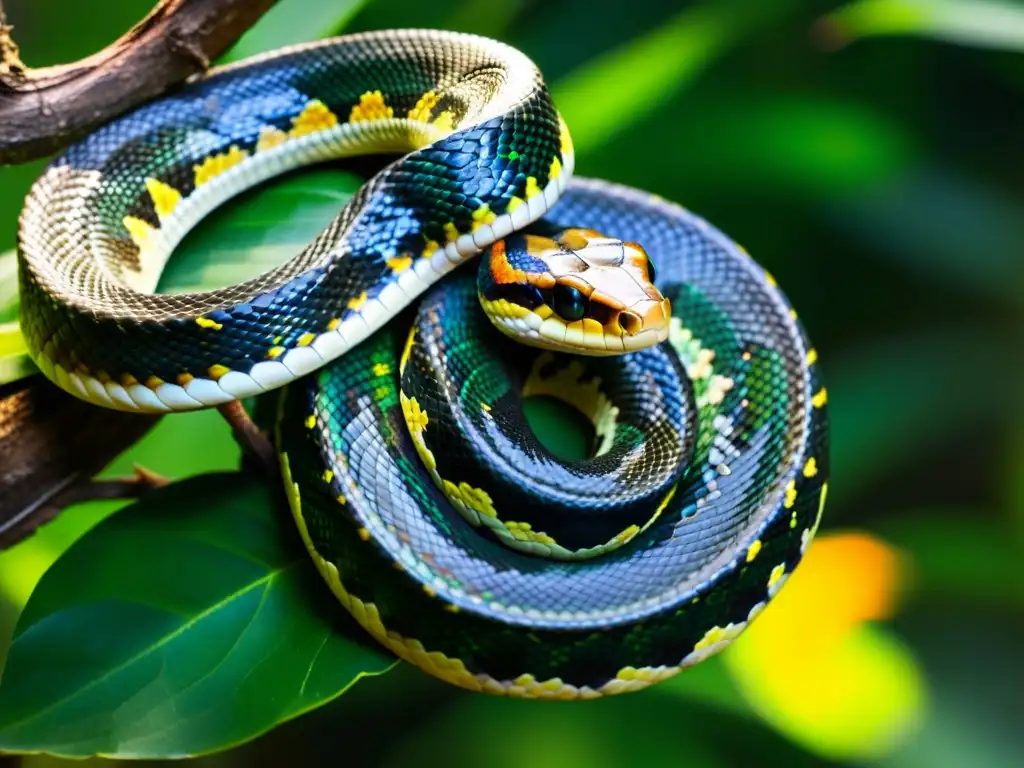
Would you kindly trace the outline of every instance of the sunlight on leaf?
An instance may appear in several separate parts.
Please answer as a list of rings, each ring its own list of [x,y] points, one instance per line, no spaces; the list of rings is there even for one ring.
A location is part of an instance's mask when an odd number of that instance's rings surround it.
[[[8,323],[0,323],[0,385],[15,381],[36,372],[36,368],[29,357],[27,349],[17,321]]]
[[[644,138],[651,146],[684,147],[685,151],[662,152],[631,152],[636,131],[614,140],[602,155],[601,175],[670,190],[682,179],[693,195],[714,191],[729,195],[761,190],[775,198],[781,195],[802,195],[817,204],[825,197],[848,197],[893,181],[911,164],[915,153],[912,140],[899,125],[881,113],[851,100],[802,95],[767,100],[738,91],[678,100],[643,125]]]
[[[864,533],[831,533],[818,538],[781,592],[744,634],[722,654],[728,670],[755,710],[767,721],[812,752],[831,759],[866,759],[886,754],[912,734],[922,721],[926,698],[923,677],[911,652],[900,642],[879,628],[864,624],[890,617],[903,575],[899,554],[882,542]]]
[[[270,9],[221,59],[226,62],[234,61],[284,46],[312,41],[339,33],[368,0],[282,0]]]
[[[386,671],[394,661],[383,653],[348,639],[334,620],[345,612],[330,596],[279,506],[276,492],[244,475],[206,475],[164,488],[97,526],[79,541],[46,573],[22,614],[0,684],[0,749],[63,755],[170,758],[199,754],[238,744],[338,696],[361,677]]]
[[[958,44],[1020,51],[1024,49],[1024,6],[1005,0],[858,0],[831,13],[819,21],[818,30],[824,43],[833,48],[859,39],[876,36],[919,35]]]
[[[793,7],[793,0],[776,0],[768,4],[758,0],[721,1],[688,8],[646,35],[629,41],[564,77],[552,86],[555,102],[570,128],[576,151],[581,155],[593,151],[658,109],[724,51],[759,26],[778,19]]]
[[[944,168],[926,167],[898,176],[890,182],[831,211],[832,222],[847,236],[868,246],[878,255],[906,267],[913,274],[927,274],[955,286],[970,290],[980,296],[1020,305],[1024,302],[1024,261],[1019,256],[1024,239],[1024,198],[1019,199],[1011,192],[964,177]]]
[[[174,253],[161,279],[160,290],[167,292],[207,289],[237,282],[279,264],[298,252],[334,217],[363,182],[358,176],[332,168],[317,168],[275,181],[245,193],[217,210],[192,231]],[[116,460],[103,476],[131,475],[133,462],[174,479],[198,473],[231,469],[238,466],[239,451],[223,421],[214,410],[177,414],[165,419],[142,441]],[[125,502],[97,502],[74,507],[9,552],[0,553],[0,591],[16,606],[22,606],[44,571],[76,538],[115,511],[125,506]],[[4,371],[3,338],[0,334],[0,379]],[[9,341],[12,349],[21,343],[20,333]]]
[[[877,758],[894,750],[920,727],[925,699],[921,674],[908,647],[896,638],[874,627],[862,626],[851,632],[831,648],[827,660],[815,655],[773,668],[776,659],[753,655],[750,643],[740,647],[730,666],[752,704],[764,719],[812,752],[831,759],[860,759]]]
[[[136,444],[112,462],[98,477],[102,479],[129,477],[137,465],[174,480],[201,473],[234,470],[239,464],[240,452],[226,424],[216,411],[205,410],[178,414],[165,418]],[[83,503],[70,507],[54,521],[42,527],[31,537],[11,549],[0,552],[0,596],[18,608],[22,608],[47,568],[84,533],[129,502],[120,500]]]
[[[18,312],[18,281],[17,272],[18,268],[16,251],[10,250],[0,254],[0,325],[16,320]]]
[[[205,290],[239,283],[281,264],[301,251],[340,211],[365,180],[353,174],[332,168],[316,168],[277,180],[266,186],[250,190],[211,214],[191,232],[176,250],[160,279],[158,291],[162,293],[177,293],[196,290]]]

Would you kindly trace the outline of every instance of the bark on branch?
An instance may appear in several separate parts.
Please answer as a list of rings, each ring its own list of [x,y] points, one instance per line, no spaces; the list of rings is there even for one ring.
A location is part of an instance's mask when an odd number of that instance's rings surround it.
[[[111,45],[91,56],[74,63],[43,68],[27,68],[22,64],[0,1],[0,164],[19,163],[52,154],[111,118],[126,111],[205,69],[277,1],[275,0],[161,0],[149,15]]]
[[[87,403],[65,393],[37,374],[0,387],[0,550],[12,545],[55,516],[64,506],[88,498],[112,498],[110,494],[120,490],[123,497],[129,490],[125,481],[98,485],[89,483],[92,477],[117,456],[147,433],[160,417],[113,411]],[[160,479],[141,471],[133,481],[136,491],[159,485]]]

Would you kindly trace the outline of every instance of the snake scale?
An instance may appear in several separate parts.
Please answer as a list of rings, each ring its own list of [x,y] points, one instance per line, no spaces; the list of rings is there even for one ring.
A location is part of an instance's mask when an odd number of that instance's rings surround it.
[[[272,406],[274,435],[292,515],[315,564],[341,603],[383,646],[443,680],[472,690],[530,698],[582,699],[641,689],[725,648],[763,610],[799,562],[818,526],[827,488],[827,408],[814,349],[772,277],[724,235],[682,208],[645,192],[573,175],[572,141],[535,65],[516,49],[479,37],[439,31],[393,30],[354,35],[288,48],[219,69],[106,125],[73,146],[47,168],[27,196],[19,231],[22,326],[35,363],[60,388],[102,407],[150,412],[190,410],[256,396]],[[316,239],[284,264],[238,285],[187,294],[155,294],[162,268],[185,233],[216,206],[246,189],[298,166],[367,153],[388,160]],[[523,401],[534,396],[564,400],[594,424],[594,450],[583,460],[562,459],[539,443],[524,416]]]

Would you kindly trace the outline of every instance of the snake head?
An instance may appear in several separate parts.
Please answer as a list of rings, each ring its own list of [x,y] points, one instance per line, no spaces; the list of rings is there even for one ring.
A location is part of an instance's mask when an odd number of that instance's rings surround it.
[[[614,355],[646,348],[666,340],[669,331],[670,303],[654,285],[654,267],[641,245],[605,236],[591,229],[569,228],[550,238],[532,234],[516,234],[494,244],[483,255],[483,262],[478,273],[478,291],[484,311],[495,326],[513,339],[531,346],[585,355]]]

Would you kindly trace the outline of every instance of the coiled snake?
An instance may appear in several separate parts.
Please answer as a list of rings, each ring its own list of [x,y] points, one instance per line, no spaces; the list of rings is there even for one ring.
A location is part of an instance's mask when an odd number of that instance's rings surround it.
[[[26,198],[19,239],[23,331],[37,366],[64,390],[104,407],[155,412],[195,409],[271,392],[276,398],[276,443],[292,511],[305,544],[333,592],[362,625],[393,652],[450,683],[499,695],[571,699],[635,690],[668,677],[724,647],[761,611],[795,568],[817,527],[827,485],[826,399],[813,350],[775,281],[727,238],[695,216],[650,194],[595,180],[572,179],[572,142],[534,64],[509,46],[477,37],[436,31],[385,31],[303,45],[228,66],[112,122],[75,145],[48,167]],[[201,293],[154,295],[162,268],[184,233],[219,203],[264,180],[309,163],[359,154],[400,155],[362,187],[320,236],[287,263],[238,285]],[[591,458],[564,461],[541,446],[526,423],[521,401],[534,395],[565,399],[590,419],[597,434]],[[456,268],[482,252],[477,277]]]

